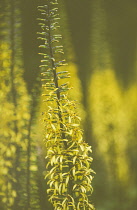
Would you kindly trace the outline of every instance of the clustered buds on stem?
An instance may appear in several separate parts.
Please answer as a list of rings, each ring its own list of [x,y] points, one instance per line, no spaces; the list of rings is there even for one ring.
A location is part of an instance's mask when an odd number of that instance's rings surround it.
[[[93,177],[92,175],[93,171],[90,166],[93,159],[88,154],[92,152],[90,147],[83,139],[83,133],[80,127],[80,118],[76,112],[76,106],[75,102],[68,99],[68,91],[70,88],[67,82],[63,83],[62,80],[70,77],[69,72],[65,70],[59,71],[60,66],[66,65],[65,60],[60,60],[60,54],[64,54],[62,45],[59,44],[62,37],[58,32],[59,25],[58,20],[59,20],[58,9],[56,6],[58,4],[56,0],[46,0],[46,4],[43,6],[39,6],[38,9],[42,17],[37,19],[41,22],[39,24],[41,27],[41,32],[37,33],[41,36],[37,38],[42,40],[43,44],[39,46],[42,50],[40,53],[42,56],[41,63],[42,76],[43,96],[47,110],[43,116],[45,128],[45,135],[44,139],[47,149],[47,173],[46,178],[48,178],[48,184],[49,188],[47,192],[49,196],[49,200],[53,205],[55,210],[89,210],[94,209],[93,205],[89,203],[89,197],[92,192],[91,182]]]

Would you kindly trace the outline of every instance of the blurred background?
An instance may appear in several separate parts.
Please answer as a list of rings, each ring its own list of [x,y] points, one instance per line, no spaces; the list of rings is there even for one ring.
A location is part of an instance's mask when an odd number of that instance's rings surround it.
[[[62,42],[64,46],[65,57],[69,65],[67,68],[71,73],[71,77],[70,82],[74,89],[70,92],[71,98],[78,100],[78,106],[79,114],[82,119],[82,123],[85,141],[91,145],[93,151],[92,155],[94,160],[92,166],[96,174],[93,180],[93,185],[94,191],[90,201],[95,205],[97,210],[136,210],[137,206],[137,0],[132,0],[58,0],[59,6],[61,32],[63,37]],[[45,147],[43,143],[43,137],[41,95],[40,71],[39,42],[37,39],[37,33],[40,29],[37,19],[39,16],[36,6],[45,4],[45,0],[1,0],[0,3],[0,210],[36,210],[53,209],[47,201],[46,188],[46,183],[44,179],[45,169]]]

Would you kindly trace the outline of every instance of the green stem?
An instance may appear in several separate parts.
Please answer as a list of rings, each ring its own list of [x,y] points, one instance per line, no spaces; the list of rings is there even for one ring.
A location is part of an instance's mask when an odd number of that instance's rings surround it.
[[[15,118],[13,122],[14,126],[14,131],[17,137],[18,129],[16,117],[17,115],[17,94],[15,84],[15,44],[16,46],[15,37],[15,0],[10,0],[11,10],[10,21],[11,29],[10,33],[11,47],[11,64],[10,68],[11,86],[11,90],[12,102],[14,106],[14,114]],[[18,171],[20,155],[20,148],[18,144],[13,142],[13,145],[14,143],[16,147],[15,162],[15,175],[16,183],[13,183],[17,195],[14,202],[13,209],[16,210],[18,208],[19,198],[18,187],[19,189],[19,175]]]
[[[57,101],[58,111],[59,109],[58,113],[60,121],[60,128],[62,136],[62,139],[65,139],[66,137],[64,132],[63,131],[64,127],[62,121],[63,123],[62,115],[60,107],[60,94],[58,80],[56,69],[55,63],[53,59],[51,59],[51,67],[52,65],[54,80],[56,90],[57,89],[56,93],[57,97]],[[48,29],[49,27],[48,34],[48,38],[49,48],[50,54],[50,58],[54,58],[54,56],[52,48],[51,34],[51,30],[50,23],[51,25],[50,19],[49,8],[49,4],[48,6]],[[71,179],[70,181],[69,179],[68,192],[72,197],[73,195],[72,189],[73,185]],[[68,142],[64,141],[64,146],[67,151],[68,145],[67,147],[67,143]],[[68,163],[69,167],[69,171],[70,171],[72,167],[71,167],[70,163]],[[72,158],[67,158],[70,159]],[[73,210],[73,208],[71,209]]]
[[[51,59],[51,63],[53,71],[54,80],[55,86],[57,90],[56,92],[57,96],[57,103],[59,112],[58,113],[61,124],[60,122],[60,130],[62,131],[64,126],[63,125],[62,120],[63,122],[62,117],[60,106],[60,94],[58,80],[56,69],[55,63],[53,59]],[[50,18],[48,20],[49,33],[48,36],[49,49],[50,53],[50,57],[52,58],[54,57],[52,47],[51,35]],[[65,139],[65,134],[66,133],[62,132],[62,139]],[[64,142],[65,148],[67,148],[67,144],[68,143]],[[49,11],[49,4],[48,7],[48,17],[50,16]]]

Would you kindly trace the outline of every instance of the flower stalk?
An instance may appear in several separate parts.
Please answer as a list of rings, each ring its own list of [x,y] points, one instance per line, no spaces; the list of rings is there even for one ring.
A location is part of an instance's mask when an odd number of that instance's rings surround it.
[[[91,182],[93,177],[92,175],[93,171],[90,166],[93,159],[88,154],[92,152],[90,147],[83,139],[83,132],[80,127],[80,120],[81,120],[76,111],[76,104],[74,101],[70,101],[68,97],[68,92],[70,88],[68,82],[63,83],[63,81],[70,77],[69,72],[64,69],[62,70],[61,66],[65,66],[66,64],[64,59],[60,60],[62,54],[64,54],[62,45],[59,44],[62,37],[59,33],[59,16],[57,7],[58,3],[56,0],[50,1],[51,0],[46,0],[46,5],[37,7],[41,14],[41,18],[38,18],[41,31],[37,33],[41,36],[37,38],[44,42],[39,47],[42,49],[40,53],[42,57],[40,66],[41,68],[43,92],[44,102],[46,109],[43,115],[43,119],[45,127],[45,135],[44,139],[47,149],[47,173],[46,178],[48,178],[48,184],[49,188],[47,192],[49,196],[49,200],[53,205],[55,210],[89,210],[94,209],[93,205],[89,201],[89,197],[92,192]]]

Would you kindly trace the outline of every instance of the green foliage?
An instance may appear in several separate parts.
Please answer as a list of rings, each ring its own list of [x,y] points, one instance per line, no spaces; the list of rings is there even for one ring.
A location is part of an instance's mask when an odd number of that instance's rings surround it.
[[[128,209],[130,205],[130,199],[129,195],[136,193],[135,186],[136,181],[134,172],[135,168],[132,164],[135,160],[136,142],[137,114],[137,105],[136,107],[137,99],[137,85],[133,84],[126,90],[123,89],[118,82],[115,74],[112,69],[108,69],[101,71],[95,71],[92,77],[91,82],[90,109],[92,120],[93,125],[92,126],[94,139],[96,140],[96,145],[98,154],[101,158],[102,162],[104,162],[104,166],[102,168],[102,175],[105,166],[105,176],[106,182],[103,177],[102,179],[107,186],[107,190],[108,191],[104,190],[104,195],[105,193],[109,196],[109,200],[105,201],[103,209],[119,208],[119,196],[121,200],[127,200],[127,203],[122,202],[121,209]],[[102,189],[103,185],[100,177],[96,182],[100,182],[99,188]],[[102,209],[102,204],[100,204],[99,209]],[[132,201],[135,202],[133,195]],[[116,191],[118,194],[114,195]]]
[[[136,51],[135,43],[136,35],[135,23],[137,15],[135,1],[125,0],[124,5],[118,1],[102,3],[102,0],[90,1],[59,0],[59,5],[43,0],[30,1],[14,0],[2,0],[0,6],[0,210],[26,210],[30,209],[37,210],[54,209],[53,204],[59,209],[62,204],[70,209],[78,209],[79,198],[90,195],[86,182],[96,188],[93,195],[88,197],[90,203],[93,199],[97,210],[119,210],[136,209],[137,203],[137,166],[136,162],[137,140],[137,98],[136,67],[135,55]],[[84,135],[89,144],[94,145],[94,167],[97,172],[96,178],[92,184],[88,171],[92,174],[90,167],[90,149],[83,139],[83,132],[80,127],[81,122],[79,116],[84,120]],[[40,18],[40,25],[36,24],[37,5],[49,2],[52,29],[49,36],[49,28],[48,16],[43,14]],[[41,88],[38,68],[39,58],[35,32],[42,26],[39,36],[41,59],[43,94],[44,103],[39,100],[38,93]],[[58,6],[61,20],[56,12],[56,17],[52,18],[53,13],[52,8]],[[40,115],[39,103],[43,112],[43,127],[41,124]],[[46,150],[43,146],[42,135],[44,125]],[[65,65],[62,44],[63,43],[65,55],[70,65]],[[47,10],[47,6],[38,9]],[[48,165],[45,172],[45,161]],[[47,195],[52,203],[48,203]],[[27,85],[30,96],[27,91],[25,81]],[[48,196],[45,192],[48,186]],[[68,205],[73,203],[74,198],[74,203],[72,207]],[[64,30],[60,31],[59,25]],[[47,37],[52,39],[52,44]],[[55,65],[55,71],[51,71]],[[78,100],[80,104],[75,101],[72,99]],[[84,107],[82,114],[80,110]],[[47,179],[43,180],[46,174]],[[62,39],[60,34],[66,39]]]
[[[59,33],[59,24],[58,22],[59,18],[57,5],[57,1],[49,1],[47,0],[45,6],[39,6],[38,9],[42,16],[38,18],[42,31],[37,33],[41,36],[37,37],[44,42],[39,46],[41,50],[40,54],[42,55],[41,63],[42,77],[43,95],[45,103],[45,110],[43,114],[43,121],[45,128],[45,135],[44,139],[47,150],[47,167],[48,171],[47,173],[49,189],[46,191],[49,195],[49,200],[53,205],[55,210],[67,210],[75,209],[79,210],[90,209],[94,209],[93,205],[89,202],[89,197],[92,192],[92,188],[91,184],[93,171],[90,167],[92,159],[89,155],[91,152],[91,148],[83,139],[83,133],[80,127],[80,118],[77,113],[76,108],[76,101],[70,101],[68,97],[68,91],[70,87],[68,82],[63,83],[63,80],[70,77],[69,72],[64,69],[64,70],[59,71],[59,67],[66,65],[65,60],[61,58],[60,54],[64,54],[63,47],[60,43],[62,37]]]
[[[1,140],[0,144],[1,154],[0,153],[1,159],[0,169],[1,173],[1,181],[0,179],[2,203],[5,203],[5,208],[9,209],[14,203],[14,201],[17,196],[17,191],[16,184],[17,182],[19,187],[21,183],[18,179],[17,181],[17,176],[20,177],[21,170],[22,170],[20,165],[19,167],[19,163],[23,161],[20,155],[26,147],[26,143],[27,129],[26,129],[28,122],[29,118],[28,107],[29,99],[26,92],[24,83],[17,71],[17,68],[15,69],[16,73],[16,77],[14,81],[18,90],[17,102],[16,111],[14,104],[10,99],[11,93],[11,80],[12,80],[10,72],[11,51],[9,50],[9,46],[4,42],[1,46],[1,60],[2,58],[0,77],[1,81],[0,88],[0,100],[1,98],[0,111],[1,119],[2,124],[0,128],[0,134]],[[15,127],[15,121],[16,123],[16,130]],[[17,162],[18,159],[18,164]]]
[[[110,174],[110,171],[113,170],[113,178],[117,176],[122,182],[127,182],[128,178],[129,171],[127,161],[126,149],[127,147],[127,135],[129,124],[129,120],[124,108],[122,96],[122,91],[119,86],[115,78],[113,71],[108,69],[101,72],[96,72],[92,78],[92,83],[91,81],[93,91],[92,92],[91,97],[92,103],[91,108],[93,123],[93,129],[95,137],[97,140],[98,148],[104,157],[107,165],[108,174]],[[112,158],[114,159],[112,164]],[[95,89],[93,89],[94,85]],[[112,179],[112,174],[111,177]]]
[[[8,3],[7,4],[4,11],[2,11],[2,17],[1,17],[3,21],[1,25],[2,36],[0,42],[0,102],[0,114],[1,118],[0,129],[0,160],[1,158],[0,167],[0,207],[3,210],[9,210],[22,209],[29,204],[33,209],[38,209],[38,193],[36,177],[37,168],[37,164],[36,145],[31,138],[32,122],[32,108],[30,111],[30,98],[27,92],[25,83],[23,79],[22,57],[20,31],[21,33],[20,16],[20,4],[16,0],[10,1],[7,0],[4,4]],[[33,190],[29,189],[31,184],[33,184]],[[34,190],[37,195],[36,197],[34,194]],[[29,186],[27,185],[29,179]]]

